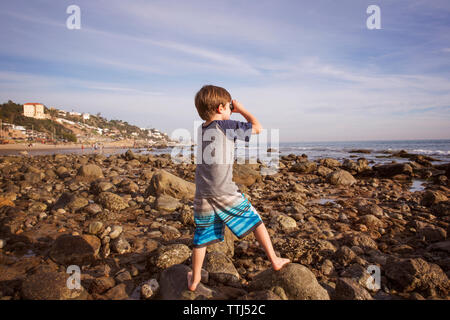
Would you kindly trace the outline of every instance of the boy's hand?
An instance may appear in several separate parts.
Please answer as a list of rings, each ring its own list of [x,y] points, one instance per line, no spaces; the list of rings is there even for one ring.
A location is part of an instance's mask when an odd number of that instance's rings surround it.
[[[232,102],[234,109],[233,108],[232,113],[242,113],[243,110],[245,110],[244,106],[236,100],[232,100]]]

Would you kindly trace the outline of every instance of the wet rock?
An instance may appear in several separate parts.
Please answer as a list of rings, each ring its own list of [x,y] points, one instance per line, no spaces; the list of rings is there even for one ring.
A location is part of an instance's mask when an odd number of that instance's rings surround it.
[[[338,278],[336,284],[335,293],[332,299],[339,300],[373,300],[373,299],[369,292],[356,282],[352,279],[348,278]]]
[[[56,239],[49,253],[50,258],[56,263],[64,265],[87,265],[93,263],[98,256],[101,243],[97,237],[90,235],[77,236],[67,235],[62,235]]]
[[[148,197],[149,195],[158,196],[163,194],[171,196],[178,199],[184,199],[182,198],[193,200],[195,192],[195,184],[184,180],[166,171],[167,170],[160,169],[153,176],[150,182],[149,186],[145,192],[145,197]]]
[[[290,300],[329,300],[328,292],[318,283],[316,278],[312,272],[309,269],[302,265],[294,263],[289,263],[280,270],[278,271],[273,271],[272,269],[268,269],[255,276],[248,286],[251,291],[258,291],[266,289],[269,289],[274,286],[278,286],[282,288]]]
[[[124,209],[129,207],[128,203],[121,197],[120,196],[110,192],[101,192],[98,198],[99,203],[104,207],[112,211],[120,211]]]
[[[351,186],[357,182],[355,178],[348,172],[344,170],[337,170],[327,176],[327,179],[331,184],[336,185]]]

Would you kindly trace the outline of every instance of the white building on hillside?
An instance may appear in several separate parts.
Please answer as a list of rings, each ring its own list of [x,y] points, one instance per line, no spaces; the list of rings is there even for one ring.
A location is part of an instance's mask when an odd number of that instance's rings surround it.
[[[44,107],[42,104],[38,103],[25,103],[23,106],[23,112],[24,116],[39,119],[45,119],[46,117],[46,115],[44,113]]]
[[[84,113],[83,112],[82,117],[84,120],[89,120],[90,118],[90,114],[88,113]]]

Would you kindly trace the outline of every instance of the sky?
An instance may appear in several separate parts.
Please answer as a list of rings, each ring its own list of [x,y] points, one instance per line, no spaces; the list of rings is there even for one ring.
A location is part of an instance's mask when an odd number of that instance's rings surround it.
[[[267,131],[278,130],[280,142],[440,139],[450,139],[450,2],[446,0],[378,0],[252,1],[140,0],[118,1],[15,0],[0,2],[0,104],[11,100],[17,103],[37,102],[66,111],[98,113],[109,120],[118,119],[140,127],[156,128],[170,135],[177,129],[184,128],[194,134],[194,121],[201,121],[194,104],[194,96],[203,85],[210,84],[224,87],[254,115]],[[69,29],[66,23],[72,12],[66,13],[70,4],[80,7],[80,29]],[[380,29],[368,29],[366,22],[374,14],[366,10],[371,4],[380,7]],[[232,114],[231,120],[247,121],[239,114]]]

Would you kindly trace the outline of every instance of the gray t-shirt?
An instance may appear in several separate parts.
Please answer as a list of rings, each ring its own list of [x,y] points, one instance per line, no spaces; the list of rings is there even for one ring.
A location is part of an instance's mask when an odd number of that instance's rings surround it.
[[[198,129],[198,140],[196,160],[195,182],[196,186],[195,198],[208,198],[226,195],[235,195],[239,190],[236,184],[232,181],[233,173],[234,153],[235,143],[236,139],[249,142],[252,130],[252,124],[249,122],[244,122],[232,120],[214,120],[208,126],[201,125]]]

